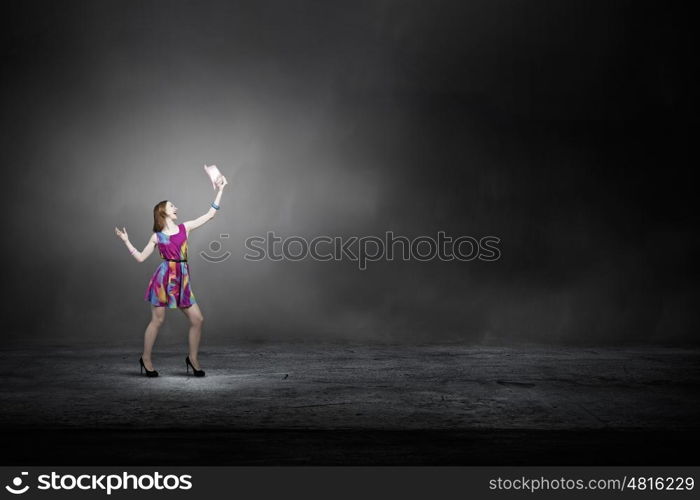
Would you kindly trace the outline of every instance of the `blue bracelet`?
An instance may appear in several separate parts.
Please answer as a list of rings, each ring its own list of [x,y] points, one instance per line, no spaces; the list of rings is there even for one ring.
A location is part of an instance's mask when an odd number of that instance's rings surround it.
[[[220,208],[220,206],[215,204],[213,201],[211,204],[211,206],[217,210],[221,209]]]

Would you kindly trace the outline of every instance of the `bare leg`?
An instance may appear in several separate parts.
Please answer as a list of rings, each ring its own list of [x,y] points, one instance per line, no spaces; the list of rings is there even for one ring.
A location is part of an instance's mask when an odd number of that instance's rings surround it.
[[[198,352],[201,335],[202,326],[204,319],[198,304],[195,304],[186,308],[179,308],[186,315],[190,322],[189,335],[189,357],[192,364],[197,370],[201,369],[198,360]]]
[[[165,307],[160,307],[152,306],[152,318],[145,331],[144,338],[144,349],[142,357],[144,362],[145,367],[149,370],[153,370],[152,360],[151,362],[152,349],[160,328],[164,321],[165,317]]]

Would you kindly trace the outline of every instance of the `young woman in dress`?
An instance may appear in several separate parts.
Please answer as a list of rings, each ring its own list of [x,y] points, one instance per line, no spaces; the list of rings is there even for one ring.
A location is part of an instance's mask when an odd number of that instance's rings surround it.
[[[139,252],[130,242],[125,228],[119,229],[115,227],[115,233],[125,244],[137,262],[144,262],[157,246],[163,262],[157,267],[150,280],[143,299],[151,304],[151,319],[145,331],[143,353],[139,361],[141,371],[145,370],[148,377],[155,377],[159,375],[152,363],[152,349],[159,330],[165,320],[165,309],[180,309],[189,320],[189,352],[185,360],[187,372],[191,366],[195,376],[204,376],[205,372],[201,368],[198,358],[198,352],[203,321],[203,316],[191,287],[188,259],[188,237],[190,232],[211,220],[219,209],[219,204],[224,188],[227,183],[226,178],[222,176],[216,182],[218,189],[216,197],[208,212],[200,217],[177,224],[177,207],[169,200],[162,201],[155,206],[153,212],[154,220],[153,233],[143,250]]]

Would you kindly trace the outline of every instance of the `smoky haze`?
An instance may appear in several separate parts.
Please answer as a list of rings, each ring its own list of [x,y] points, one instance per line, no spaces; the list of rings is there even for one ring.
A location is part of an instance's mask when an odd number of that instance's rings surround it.
[[[462,341],[472,343],[697,343],[696,288],[690,277],[697,269],[697,221],[692,209],[688,123],[696,102],[690,91],[687,65],[692,43],[688,17],[679,7],[632,2],[355,1],[104,2],[10,3],[3,21],[3,115],[5,263],[11,291],[4,301],[6,338],[18,341],[105,341],[140,338],[151,314],[143,293],[159,261],[157,250],[145,263],[136,263],[112,228],[125,226],[134,246],[141,250],[151,233],[153,205],[167,198],[179,208],[179,223],[205,214],[215,194],[201,166],[216,163],[229,180],[216,218],[190,234],[191,286],[205,317],[204,342],[281,339],[395,342]],[[407,237],[447,235],[500,238],[501,258],[495,262],[370,262],[364,271],[352,262],[243,260],[245,239],[270,231],[282,236],[383,236],[387,230]],[[169,311],[162,335],[183,339],[187,327],[179,311]],[[200,257],[217,240],[232,256],[217,264]]]

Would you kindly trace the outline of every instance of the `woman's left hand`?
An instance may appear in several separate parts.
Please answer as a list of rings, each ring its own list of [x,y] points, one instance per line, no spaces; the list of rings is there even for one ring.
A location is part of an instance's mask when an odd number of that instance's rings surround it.
[[[217,184],[219,188],[219,190],[222,190],[224,186],[228,184],[227,180],[226,179],[222,174],[217,180]]]

